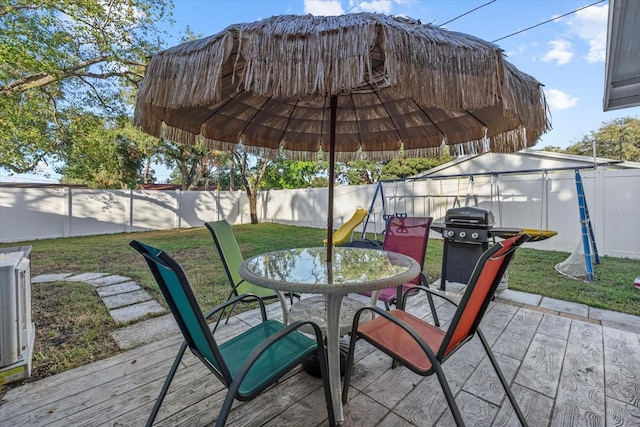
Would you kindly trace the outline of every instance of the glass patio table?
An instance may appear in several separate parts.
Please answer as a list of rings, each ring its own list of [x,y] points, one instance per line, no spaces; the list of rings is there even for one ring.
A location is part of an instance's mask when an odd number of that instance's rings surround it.
[[[355,293],[366,290],[370,291],[399,286],[417,277],[420,272],[420,266],[414,259],[398,253],[383,250],[345,247],[334,247],[332,263],[328,263],[326,246],[314,248],[302,248],[274,251],[249,258],[242,263],[239,270],[241,277],[249,282],[281,292],[312,293],[325,295],[326,304],[327,336],[329,379],[336,421],[341,424],[344,420],[342,408],[340,370],[340,313],[343,296],[349,293]]]

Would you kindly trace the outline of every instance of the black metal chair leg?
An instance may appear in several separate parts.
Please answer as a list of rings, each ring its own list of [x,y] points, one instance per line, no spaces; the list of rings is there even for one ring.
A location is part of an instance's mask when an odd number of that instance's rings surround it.
[[[228,313],[227,318],[225,322],[225,326],[229,322],[230,318],[231,317],[236,306],[234,303],[229,311],[229,315]]]
[[[178,368],[182,358],[186,350],[187,346],[186,339],[182,344],[180,348],[168,375],[164,383],[160,393],[155,403],[151,413],[147,421],[146,426],[151,427],[155,419],[174,376]]]
[[[522,426],[528,426],[525,418],[506,379],[503,374],[487,341],[482,332],[481,332],[479,328],[476,332],[482,343],[498,377],[499,377],[501,383]]]
[[[439,363],[435,363],[433,366],[436,375],[440,383],[442,389],[455,422],[457,427],[464,427],[465,425],[456,402],[445,375]]]

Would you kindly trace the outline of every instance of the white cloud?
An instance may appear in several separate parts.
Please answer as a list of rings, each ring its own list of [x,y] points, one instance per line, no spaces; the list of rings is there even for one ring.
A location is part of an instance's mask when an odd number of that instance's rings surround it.
[[[357,4],[357,9],[360,11],[374,13],[379,13],[390,14],[392,10],[393,2],[390,0],[372,0],[370,1],[364,1]],[[356,4],[357,3],[352,0],[350,4],[350,7],[352,3]]]
[[[527,46],[521,44],[514,50],[506,52],[505,53],[506,56],[509,57],[515,56],[523,53],[527,50]]]
[[[606,51],[606,38],[608,14],[608,4],[600,6],[594,6],[578,11],[574,16],[567,20],[567,23],[573,33],[579,38],[587,42],[589,46],[589,50],[586,58],[588,62],[601,62],[605,61]]]
[[[304,0],[304,10],[305,14],[311,14],[315,16],[335,16],[340,15],[344,13],[340,0]]]
[[[574,54],[571,42],[564,40],[555,40],[548,43],[553,48],[540,59],[545,62],[556,61],[556,65],[563,65],[569,63],[573,57]]]
[[[547,89],[543,92],[545,92],[546,99],[549,105],[552,110],[562,110],[570,108],[576,106],[579,98],[571,96],[559,90],[555,89]]]
[[[352,13],[361,12],[393,14],[393,9],[395,5],[410,4],[415,2],[415,0],[367,0],[363,1],[357,0],[349,0],[347,10],[343,9],[341,4],[342,0],[304,0],[304,12],[319,16],[340,15],[346,12]]]

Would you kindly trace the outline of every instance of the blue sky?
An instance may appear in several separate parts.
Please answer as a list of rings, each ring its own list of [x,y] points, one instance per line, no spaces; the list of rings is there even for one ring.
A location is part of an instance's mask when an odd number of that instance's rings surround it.
[[[619,117],[640,116],[640,108],[630,108],[603,113],[602,104],[604,83],[608,2],[604,1],[557,20],[495,42],[505,51],[509,61],[541,82],[551,109],[553,130],[544,135],[536,147],[555,146],[565,147],[600,127],[602,123]],[[363,11],[405,15],[435,25],[441,25],[480,6],[486,5],[446,24],[446,29],[467,33],[489,41],[493,41],[521,30],[596,2],[596,0],[472,0],[284,0],[267,1],[251,0],[215,1],[193,0],[175,0],[174,17],[178,26],[189,25],[193,31],[204,36],[216,33],[233,23],[254,21],[280,14],[296,14],[333,15]]]
[[[640,117],[640,107],[603,112],[602,103],[604,87],[608,1],[584,0],[318,0],[174,0],[174,25],[166,29],[174,36],[166,42],[168,47],[179,43],[181,31],[188,25],[196,34],[204,36],[214,34],[235,23],[250,22],[281,14],[296,14],[333,15],[363,11],[403,15],[455,31],[467,33],[488,41],[493,41],[503,49],[509,61],[542,83],[550,107],[553,129],[542,137],[535,148],[550,146],[566,147],[599,128],[603,123],[620,117]],[[514,35],[512,34],[596,2],[596,4],[561,18]],[[164,171],[157,170],[158,181],[165,181]]]

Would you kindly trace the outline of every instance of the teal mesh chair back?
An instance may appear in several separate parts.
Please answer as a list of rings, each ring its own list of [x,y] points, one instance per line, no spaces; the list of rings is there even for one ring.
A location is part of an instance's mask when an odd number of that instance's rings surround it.
[[[143,255],[189,347],[199,356],[207,361],[222,378],[226,383],[230,382],[231,377],[224,364],[218,363],[223,359],[202,312],[199,306],[182,268],[170,256],[159,249],[133,240],[130,245]]]
[[[239,273],[239,266],[244,260],[231,226],[225,219],[220,221],[208,222],[204,225],[210,230],[231,285],[235,291],[235,295],[250,293],[263,298],[276,297],[275,291],[252,284],[243,280]]]
[[[147,421],[147,427],[152,425],[185,353],[187,347],[216,375],[228,390],[215,425],[219,427],[224,426],[235,399],[243,401],[252,400],[320,348],[324,348],[322,333],[318,325],[307,321],[299,321],[287,326],[276,320],[267,320],[265,305],[261,298],[255,295],[239,295],[215,307],[205,315],[200,308],[183,270],[173,258],[161,250],[134,240],[129,244],[143,255],[184,337],[182,344]],[[247,302],[259,303],[262,322],[218,345],[206,320],[243,300]],[[323,380],[325,399],[329,416],[329,424],[335,426],[335,420],[328,380],[327,364],[323,351],[319,355]],[[300,333],[297,329],[307,325],[311,326],[315,339]]]

